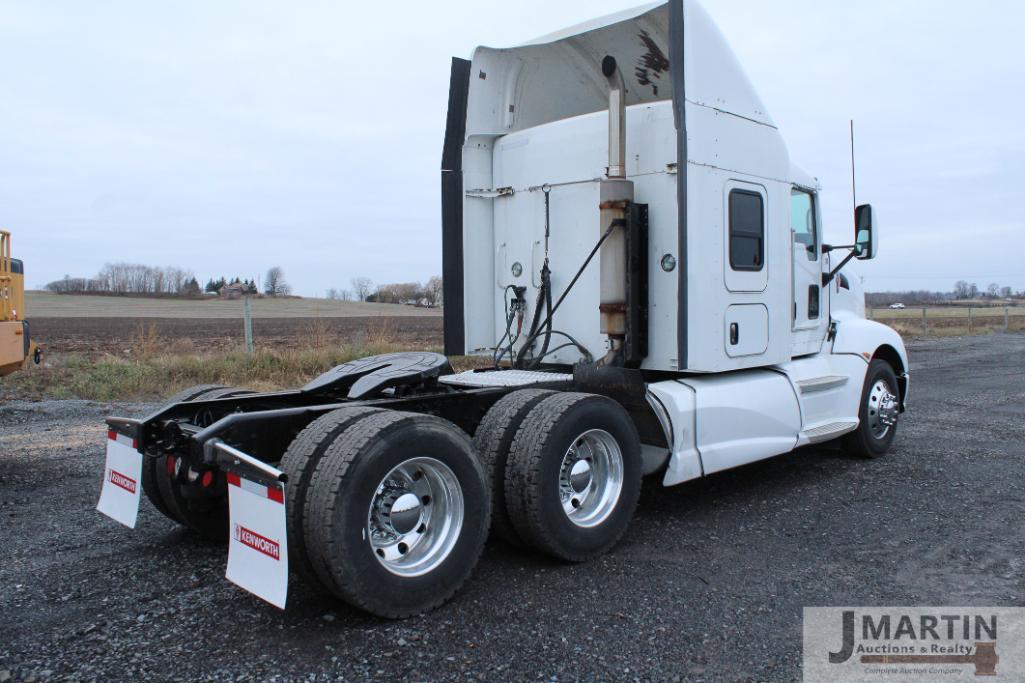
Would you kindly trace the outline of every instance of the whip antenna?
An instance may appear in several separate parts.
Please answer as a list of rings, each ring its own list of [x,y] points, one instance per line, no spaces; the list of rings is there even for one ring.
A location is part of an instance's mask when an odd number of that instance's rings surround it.
[[[852,198],[853,208],[856,213],[856,206],[857,208],[856,191],[855,168],[855,156],[854,133],[854,124],[853,120],[850,120],[850,134],[851,156],[851,166],[852,174],[851,172],[852,186]]]

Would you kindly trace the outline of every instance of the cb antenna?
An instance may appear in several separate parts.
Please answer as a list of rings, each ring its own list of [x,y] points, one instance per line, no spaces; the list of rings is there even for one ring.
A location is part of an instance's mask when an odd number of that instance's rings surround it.
[[[853,209],[856,214],[857,201],[856,196],[855,155],[854,128],[854,121],[850,119],[850,133],[851,155],[851,163],[852,195]]]

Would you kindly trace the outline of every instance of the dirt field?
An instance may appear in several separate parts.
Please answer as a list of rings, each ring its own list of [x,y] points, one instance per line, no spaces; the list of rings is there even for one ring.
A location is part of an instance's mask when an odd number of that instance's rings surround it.
[[[802,607],[812,605],[1025,605],[1025,448],[1025,334],[911,341],[911,397],[890,455],[874,461],[854,459],[825,447],[810,448],[671,488],[647,481],[634,522],[623,541],[606,557],[581,565],[563,564],[492,542],[475,575],[454,601],[432,614],[399,622],[374,620],[300,585],[290,590],[288,610],[281,613],[224,580],[226,551],[182,531],[144,502],[136,531],[126,529],[94,512],[103,470],[103,415],[140,413],[146,406],[59,401],[0,405],[0,680],[453,680],[535,680],[792,681],[800,679]]]
[[[29,291],[27,301],[33,338],[51,353],[123,354],[134,353],[143,345],[161,351],[185,353],[238,350],[244,343],[242,301],[191,300],[63,295]],[[359,343],[368,339],[384,339],[413,348],[440,348],[442,344],[442,316],[440,310],[400,305],[344,302],[316,299],[253,299],[253,339],[257,347],[281,350]]]
[[[940,306],[924,308],[918,307],[910,307],[903,309],[875,308],[867,312],[869,318],[889,325],[905,336],[951,336],[1025,330],[1025,306],[1008,306],[1005,317],[1005,307],[970,307]]]
[[[202,299],[164,299],[141,297],[126,297],[62,295],[30,291],[25,293],[29,319],[50,318],[144,318],[231,319],[241,321],[243,314],[242,300]],[[264,298],[252,300],[253,318],[296,318],[396,316],[441,317],[440,310],[393,304],[344,302],[323,299]]]
[[[41,317],[31,319],[31,330],[35,341],[43,343],[49,353],[123,354],[136,351],[140,346],[151,344],[162,350],[185,353],[209,351],[241,350],[244,344],[243,322],[235,319],[200,318],[196,319],[172,318]],[[386,317],[257,318],[253,320],[254,343],[258,348],[297,349],[356,343],[369,339],[384,338],[414,348],[442,348],[442,317],[437,315],[418,316]]]

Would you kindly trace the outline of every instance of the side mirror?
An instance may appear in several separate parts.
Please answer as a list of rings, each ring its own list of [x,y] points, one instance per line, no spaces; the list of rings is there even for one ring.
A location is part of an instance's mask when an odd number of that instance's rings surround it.
[[[855,212],[855,240],[854,253],[859,260],[866,260],[873,259],[877,253],[877,242],[874,212],[871,205],[857,205]]]

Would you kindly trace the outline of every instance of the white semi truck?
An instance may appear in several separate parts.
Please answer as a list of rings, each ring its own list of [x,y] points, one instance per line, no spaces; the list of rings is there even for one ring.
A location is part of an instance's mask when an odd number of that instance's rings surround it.
[[[695,0],[671,0],[591,21],[509,49],[478,48],[470,60],[454,59],[442,166],[445,352],[490,358],[492,368],[456,374],[440,353],[389,354],[346,363],[296,391],[260,393],[216,386],[191,388],[145,419],[109,418],[108,453],[100,510],[133,527],[142,493],[163,513],[202,534],[229,541],[228,578],[283,608],[290,571],[359,608],[390,618],[419,613],[447,601],[469,577],[489,532],[569,562],[584,561],[610,549],[624,533],[637,504],[642,476],[658,476],[666,487],[809,445],[837,441],[854,456],[881,457],[891,445],[908,393],[908,357],[898,334],[865,318],[859,282],[839,271],[849,260],[874,258],[879,236],[876,215],[868,205],[857,207],[851,246],[823,245],[818,183],[792,164],[782,137],[716,26]]]

